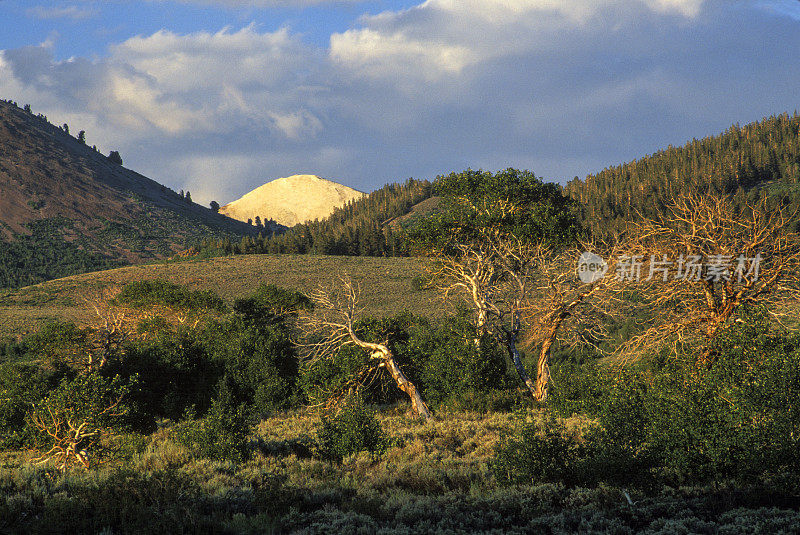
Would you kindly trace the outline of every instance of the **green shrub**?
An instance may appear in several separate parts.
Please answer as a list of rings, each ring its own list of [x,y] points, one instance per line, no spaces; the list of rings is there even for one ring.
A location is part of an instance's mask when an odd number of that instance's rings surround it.
[[[52,321],[47,323],[38,331],[26,337],[25,342],[31,352],[41,357],[52,360],[69,361],[89,351],[89,344],[86,329],[80,328],[73,322]]]
[[[243,405],[234,406],[231,401],[230,394],[223,382],[218,395],[212,403],[210,409],[204,418],[198,419],[193,418],[189,412],[187,420],[177,425],[174,434],[177,441],[188,448],[195,458],[207,458],[224,461],[241,462],[249,456],[251,449],[249,437],[252,429],[252,422],[247,408]]]
[[[234,310],[247,324],[261,326],[284,322],[288,318],[301,310],[312,308],[310,300],[303,294],[297,291],[280,288],[274,285],[261,284],[253,295],[238,299],[234,304]]]
[[[165,329],[150,333],[148,337],[136,341],[127,345],[121,357],[110,365],[105,373],[118,374],[124,377],[138,376],[140,389],[133,393],[134,399],[143,410],[154,417],[168,417],[176,420],[182,417],[186,409],[193,406],[201,415],[207,411],[219,381],[224,372],[224,366],[215,359],[203,337],[204,330],[181,326],[176,330]]]
[[[115,299],[117,303],[131,307],[142,308],[160,305],[190,311],[198,311],[205,310],[225,313],[227,309],[222,299],[213,291],[191,290],[183,286],[162,280],[149,280],[132,282],[125,285],[120,293]]]
[[[602,409],[602,404],[608,393],[609,383],[609,373],[605,373],[594,358],[583,363],[579,363],[568,361],[551,365],[552,384],[547,404],[565,418],[577,414],[584,414],[592,416],[599,414]]]
[[[291,320],[299,310],[310,306],[308,299],[298,292],[281,289],[271,285],[262,285],[252,296],[237,300],[234,306],[235,316],[229,320],[211,325],[201,335],[206,342],[208,349],[223,365],[230,380],[234,397],[240,402],[246,403],[255,414],[265,416],[277,410],[288,408],[297,401],[297,385],[299,362],[295,346],[291,340],[293,324]]]
[[[505,358],[499,346],[488,336],[483,337],[476,347],[474,329],[468,318],[462,314],[451,318],[440,327],[434,328],[425,321],[419,319],[410,325],[407,342],[398,349],[412,364],[411,368],[427,401],[435,405],[440,404],[468,409],[482,409],[485,405],[480,400],[505,385]],[[468,405],[470,399],[478,403],[474,406]]]
[[[797,452],[800,445],[800,338],[771,330],[767,314],[757,310],[747,312],[719,335],[714,346],[714,363],[709,367],[696,362],[694,356],[684,361],[670,361],[656,374],[648,399],[648,440],[660,457],[666,476],[679,482],[716,480],[731,478],[746,480],[769,474],[796,473],[800,472],[800,459]]]
[[[375,416],[374,412],[367,408],[361,400],[356,400],[347,405],[339,414],[332,418],[323,417],[317,432],[318,451],[322,458],[334,462],[341,463],[344,457],[362,451],[367,451],[375,455],[381,455],[388,446],[389,440]]]
[[[565,426],[556,420],[552,418],[524,425],[518,434],[505,437],[497,448],[491,463],[491,467],[498,482],[504,485],[514,485],[518,484],[533,485],[544,483],[563,483],[567,485],[575,484],[585,479],[587,467],[586,462],[587,457],[586,448],[573,437],[568,436]]]
[[[361,377],[360,394],[366,403],[390,403],[408,399],[397,387],[392,378],[380,368],[375,368],[375,362],[371,360],[369,352],[353,345],[344,345],[334,354],[322,359],[315,359],[306,363],[300,373],[300,387],[307,401],[312,404],[325,402],[332,393],[340,393],[351,387],[354,379]],[[409,337],[409,327],[416,319],[410,314],[402,313],[390,318],[364,318],[356,322],[354,326],[356,332],[362,340],[382,342],[387,340],[398,364],[408,378],[416,384],[419,379],[403,348]],[[370,373],[363,373],[372,368]]]
[[[5,364],[0,366],[0,449],[21,448],[32,443],[33,435],[32,430],[26,425],[26,417],[36,404],[46,397],[49,391],[57,385],[62,376],[62,372],[47,370],[39,366],[31,364]]]
[[[398,364],[408,378],[419,388],[424,399],[433,406],[440,405],[476,410],[494,407],[493,399],[501,400],[502,396],[498,396],[498,391],[505,386],[505,361],[501,351],[488,337],[481,341],[480,348],[476,347],[473,330],[463,316],[449,318],[442,327],[434,327],[427,320],[408,313],[402,313],[390,318],[364,318],[355,325],[357,334],[364,340],[382,342],[387,340]],[[351,382],[372,365],[369,352],[347,344],[329,358],[310,362],[301,371],[300,386],[309,403],[324,402],[331,392],[339,392],[351,386]],[[367,403],[384,404],[407,399],[389,375],[379,368],[366,376],[360,393]],[[507,406],[506,400],[502,400],[500,406]]]
[[[108,379],[94,372],[76,375],[73,379],[65,379],[30,411],[26,424],[33,434],[34,444],[44,458],[53,460],[63,469],[72,464],[78,463],[88,466],[113,455],[112,439],[115,435],[129,430],[131,411],[128,398],[133,385],[118,376]]]
[[[604,431],[598,436],[598,460],[607,463],[605,474],[611,473],[616,465],[630,479],[649,472],[672,484],[699,483],[733,479],[742,481],[788,474],[800,474],[800,381],[800,338],[771,330],[768,317],[763,311],[747,311],[719,335],[713,346],[714,361],[710,367],[699,362],[696,353],[688,351],[680,357],[654,362],[651,372],[625,372],[615,378],[604,397],[599,419]]]

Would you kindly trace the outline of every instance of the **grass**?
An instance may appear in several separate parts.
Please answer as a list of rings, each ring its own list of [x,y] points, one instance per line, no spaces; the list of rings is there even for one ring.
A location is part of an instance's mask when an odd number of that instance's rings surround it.
[[[314,456],[313,437],[318,415],[302,410],[264,419],[253,433],[254,454],[242,464],[191,458],[186,450],[171,440],[167,427],[148,438],[145,446],[122,463],[88,471],[77,469],[64,474],[27,464],[28,454],[17,452],[0,454],[0,533],[338,533],[573,533],[714,533],[795,532],[800,518],[796,505],[777,500],[768,489],[686,487],[648,493],[611,487],[572,488],[551,484],[504,488],[497,485],[488,466],[499,438],[524,420],[543,417],[542,412],[503,413],[442,412],[430,423],[406,418],[404,405],[383,410],[378,417],[393,442],[381,458],[362,453],[345,458],[341,465],[325,462]],[[577,433],[587,422],[571,418],[567,423]]]
[[[442,318],[447,311],[436,291],[414,289],[413,278],[421,272],[423,260],[414,258],[389,258],[298,255],[242,255],[204,259],[139,265],[67,277],[15,290],[0,290],[0,336],[15,336],[36,330],[46,320],[55,319],[83,324],[92,321],[94,313],[83,299],[107,288],[118,287],[130,281],[161,279],[186,286],[194,290],[213,290],[229,303],[238,298],[250,294],[262,283],[275,284],[281,287],[306,291],[336,283],[338,276],[349,274],[361,287],[361,302],[365,314],[379,316],[393,315],[404,310],[434,318]]]

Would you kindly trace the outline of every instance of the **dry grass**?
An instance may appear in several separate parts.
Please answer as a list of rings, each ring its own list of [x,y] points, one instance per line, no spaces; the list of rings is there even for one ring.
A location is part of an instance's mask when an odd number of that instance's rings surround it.
[[[197,290],[213,290],[230,303],[237,298],[250,294],[262,283],[275,284],[281,287],[306,291],[315,289],[319,285],[333,285],[341,273],[348,273],[361,289],[361,301],[365,314],[380,316],[393,315],[405,310],[433,318],[441,318],[447,312],[439,295],[432,291],[416,290],[413,285],[413,278],[421,273],[422,260],[414,258],[389,258],[294,255],[245,255],[167,263],[140,265],[67,277],[16,290],[0,290],[0,336],[15,336],[36,330],[45,320],[54,319],[84,323],[92,319],[93,313],[82,298],[103,289],[139,280],[164,279]]]

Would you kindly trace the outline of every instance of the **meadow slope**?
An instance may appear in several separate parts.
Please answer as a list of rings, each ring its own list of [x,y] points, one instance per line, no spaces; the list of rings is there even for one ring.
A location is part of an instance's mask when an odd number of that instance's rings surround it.
[[[107,289],[119,287],[130,281],[161,279],[201,290],[214,290],[230,303],[237,298],[250,294],[262,283],[304,291],[315,289],[319,285],[328,286],[335,283],[340,275],[347,274],[361,286],[364,314],[380,316],[396,314],[404,310],[434,318],[442,317],[446,310],[439,294],[433,291],[415,289],[414,278],[422,273],[423,260],[415,258],[390,258],[300,255],[244,255],[132,266],[72,276],[42,283],[16,290],[0,290],[0,336],[17,336],[34,331],[47,320],[69,320],[81,324],[92,320],[94,313],[85,300]]]

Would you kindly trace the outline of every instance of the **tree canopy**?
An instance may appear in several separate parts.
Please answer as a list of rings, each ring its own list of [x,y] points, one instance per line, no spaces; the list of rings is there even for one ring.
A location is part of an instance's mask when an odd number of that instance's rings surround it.
[[[525,244],[546,244],[550,246],[565,246],[575,241],[581,234],[579,223],[579,205],[571,199],[564,196],[557,185],[544,182],[532,173],[511,168],[495,173],[471,170],[438,177],[434,184],[434,193],[442,198],[440,208],[434,215],[423,220],[414,228],[410,230],[409,235],[418,252],[437,251],[447,254],[455,254],[456,246],[468,245],[484,249],[489,239],[512,240]]]

